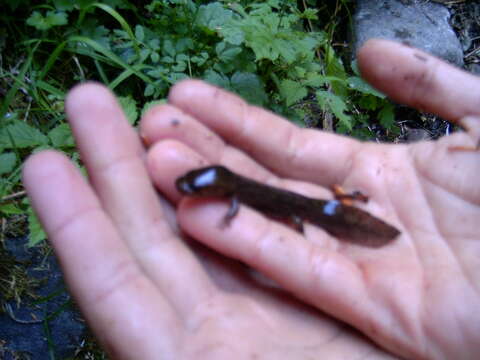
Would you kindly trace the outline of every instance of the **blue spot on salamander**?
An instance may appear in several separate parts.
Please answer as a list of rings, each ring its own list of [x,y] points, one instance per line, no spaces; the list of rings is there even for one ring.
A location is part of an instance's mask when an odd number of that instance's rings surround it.
[[[331,215],[331,216],[335,215],[337,208],[340,204],[341,203],[337,200],[330,200],[325,204],[323,208],[323,212],[327,215]]]

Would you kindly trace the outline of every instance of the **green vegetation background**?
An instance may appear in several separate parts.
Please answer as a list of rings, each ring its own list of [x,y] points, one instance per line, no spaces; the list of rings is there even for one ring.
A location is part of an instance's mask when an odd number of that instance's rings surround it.
[[[81,167],[69,126],[65,121],[63,102],[67,90],[77,82],[96,80],[106,85],[117,94],[130,122],[135,126],[141,113],[154,104],[164,101],[170,87],[179,80],[190,77],[200,78],[237,93],[250,102],[273,110],[301,126],[315,126],[327,119],[335,119],[327,126],[336,131],[367,139],[373,136],[370,125],[372,121],[394,132],[393,108],[385,98],[362,81],[355,71],[344,65],[333,43],[341,13],[344,19],[351,5],[347,0],[331,1],[318,7],[316,1],[269,0],[265,1],[218,1],[158,0],[134,3],[126,0],[89,1],[48,0],[44,1],[6,0],[3,7],[0,31],[1,64],[0,73],[2,97],[0,105],[0,214],[4,218],[14,215],[28,214],[31,246],[46,238],[24,195],[20,177],[22,163],[29,154],[47,148],[54,148],[67,154]]]

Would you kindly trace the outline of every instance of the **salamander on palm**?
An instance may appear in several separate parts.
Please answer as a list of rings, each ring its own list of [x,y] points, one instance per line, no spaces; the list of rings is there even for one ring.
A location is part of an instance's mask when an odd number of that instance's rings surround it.
[[[290,219],[303,231],[302,222],[306,221],[319,226],[335,237],[368,246],[378,247],[390,242],[400,234],[399,230],[365,211],[357,207],[348,205],[337,200],[326,200],[310,198],[293,192],[266,185],[237,174],[222,166],[217,165],[198,169],[189,172],[176,180],[176,186],[179,192],[187,196],[231,198],[231,206],[225,217],[227,224],[238,213],[239,203],[245,204],[271,217],[277,218]]]

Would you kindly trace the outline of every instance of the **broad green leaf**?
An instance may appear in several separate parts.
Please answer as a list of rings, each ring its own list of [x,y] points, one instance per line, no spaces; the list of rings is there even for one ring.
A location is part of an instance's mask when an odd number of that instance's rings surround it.
[[[361,78],[357,76],[353,76],[348,78],[348,84],[350,88],[358,91],[364,93],[368,94],[373,95],[380,98],[385,98],[385,95],[375,89]]]
[[[144,28],[140,25],[136,25],[135,30],[135,36],[138,41],[143,42],[145,38]]]
[[[161,61],[165,63],[170,64],[175,62],[174,58],[169,56],[165,56],[161,58]]]
[[[0,130],[0,147],[7,149],[8,148],[22,148],[35,147],[49,144],[48,143],[48,138],[37,129],[29,125],[22,121],[18,120]]]
[[[34,11],[31,16],[27,19],[26,23],[31,26],[35,27],[38,30],[47,30],[54,26],[58,26],[67,24],[67,14],[64,12],[48,11],[45,17],[39,11]]]
[[[288,64],[290,64],[294,62],[299,54],[297,46],[299,42],[294,42],[289,39],[277,39],[273,41],[272,45],[278,52]]]
[[[229,20],[232,18],[233,14],[232,10],[225,9],[224,5],[219,2],[213,2],[207,5],[201,5],[198,10],[197,16],[195,21],[198,25],[203,26],[211,30],[216,30],[225,24]]]
[[[184,79],[188,79],[188,75],[184,73],[178,72],[171,72],[173,73],[169,73],[167,78],[170,83],[170,84],[174,84]]]
[[[391,103],[387,102],[379,113],[378,116],[380,122],[382,126],[383,126],[387,129],[392,129],[395,123],[395,118],[394,107]]]
[[[141,116],[143,116],[148,110],[157,105],[164,104],[168,103],[166,99],[162,99],[160,100],[156,100],[145,103],[141,111]]]
[[[148,97],[153,95],[155,91],[155,86],[151,84],[148,84],[145,88],[144,92],[144,96]]]
[[[14,168],[16,164],[16,156],[14,153],[10,152],[6,153],[0,154],[0,175],[2,175],[11,172]]]
[[[369,110],[373,110],[377,109],[378,105],[378,98],[374,96],[370,95],[363,95],[358,102],[359,106],[363,109]]]
[[[342,79],[347,80],[347,75],[341,59],[337,57],[333,49],[334,48],[329,47],[327,53],[327,60],[326,75],[336,77]],[[339,82],[331,83],[333,91],[340,96],[345,97],[348,95],[347,82],[343,81],[344,82]]]
[[[176,61],[179,62],[188,61],[189,59],[190,58],[186,55],[184,54],[180,54],[176,56]]]
[[[176,40],[175,48],[177,53],[187,52],[188,50],[192,50],[196,48],[196,44],[192,38],[186,37],[182,37],[182,38]]]
[[[268,98],[263,86],[263,84],[260,79],[257,75],[252,73],[236,72],[232,77],[230,81],[231,87],[234,91],[241,95],[244,99],[253,104],[259,105],[263,105],[267,102]]]
[[[280,90],[279,88],[281,94],[285,100],[287,106],[290,106],[300,100],[307,96],[308,92],[306,87],[300,82],[287,79],[280,81]]]
[[[230,89],[230,82],[228,78],[228,77],[213,70],[209,69],[204,73],[203,80],[204,80],[214,85],[221,87],[225,89]]]
[[[309,73],[308,75],[307,73],[307,78],[305,81],[305,85],[311,86],[314,87],[320,87],[326,84],[332,84],[336,82],[344,83],[344,80],[340,78],[333,76],[326,76],[315,73]]]
[[[318,103],[324,111],[328,111],[334,114],[345,128],[350,131],[352,128],[352,120],[350,116],[345,113],[347,107],[344,101],[338,96],[330,92],[323,90],[319,90],[316,92]]]
[[[151,52],[151,59],[153,63],[158,63],[158,62],[160,58],[159,54],[157,52],[153,52],[152,54]]]
[[[133,98],[129,96],[128,96],[117,98],[120,104],[129,123],[132,125],[134,124],[138,117],[138,112],[136,106],[136,102]]]
[[[233,46],[227,47],[225,42],[221,41],[223,42],[218,43],[215,50],[217,55],[220,60],[226,62],[230,62],[234,60],[236,56],[242,52],[242,48],[238,46]]]
[[[228,22],[222,27],[218,30],[221,36],[223,36],[225,42],[227,42],[233,45],[241,45],[245,40],[245,34],[241,28],[239,27],[240,23],[236,21],[232,21]]]
[[[8,215],[20,215],[24,214],[24,211],[16,206],[12,203],[8,204],[6,204],[0,205],[0,213],[2,213]]]
[[[57,126],[48,133],[48,136],[52,144],[55,148],[68,147],[74,147],[75,143],[72,132],[70,126],[66,123],[62,123]]]
[[[163,44],[163,49],[166,54],[173,58],[174,58],[176,54],[176,50],[171,40],[166,40]]]
[[[139,61],[143,63],[148,57],[151,53],[150,49],[147,48],[143,48],[140,52],[140,59]]]
[[[75,2],[68,0],[53,0],[54,5],[57,10],[66,11],[71,11],[75,9],[76,2]]]
[[[198,55],[200,56],[194,56],[190,59],[192,63],[194,63],[200,66],[204,64],[207,60],[209,57],[208,53],[206,52],[202,52]]]
[[[187,68],[187,64],[184,62],[180,62],[173,66],[172,69],[173,71],[178,72],[184,72],[186,69]]]

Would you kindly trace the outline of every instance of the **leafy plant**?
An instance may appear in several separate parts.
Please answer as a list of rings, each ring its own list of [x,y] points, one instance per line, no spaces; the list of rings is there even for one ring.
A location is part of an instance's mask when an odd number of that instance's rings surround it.
[[[346,67],[332,45],[335,24],[321,17],[313,1],[274,0],[262,1],[234,1],[153,0],[140,8],[126,0],[113,0],[98,2],[87,0],[72,2],[60,0],[45,0],[40,7],[25,0],[22,8],[8,1],[10,11],[3,15],[6,24],[13,24],[14,19],[24,19],[15,25],[20,31],[3,30],[7,35],[3,50],[11,50],[14,55],[5,59],[16,66],[8,70],[2,69],[1,81],[8,90],[0,105],[0,200],[22,190],[19,175],[22,162],[28,154],[46,148],[57,148],[75,159],[79,158],[69,126],[64,122],[63,103],[65,91],[76,82],[91,79],[101,81],[116,92],[131,124],[135,124],[146,108],[165,98],[170,87],[179,80],[190,77],[200,78],[241,95],[249,102],[269,108],[305,127],[308,118],[316,123],[329,114],[335,119],[334,126],[337,131],[368,138],[371,117],[390,131],[395,130],[393,108],[384,97],[366,84],[357,74]],[[39,242],[44,238],[28,203],[17,201],[0,202],[0,213],[7,217],[13,212],[23,211],[29,214],[31,237]],[[346,7],[346,1],[337,1],[337,10]]]

